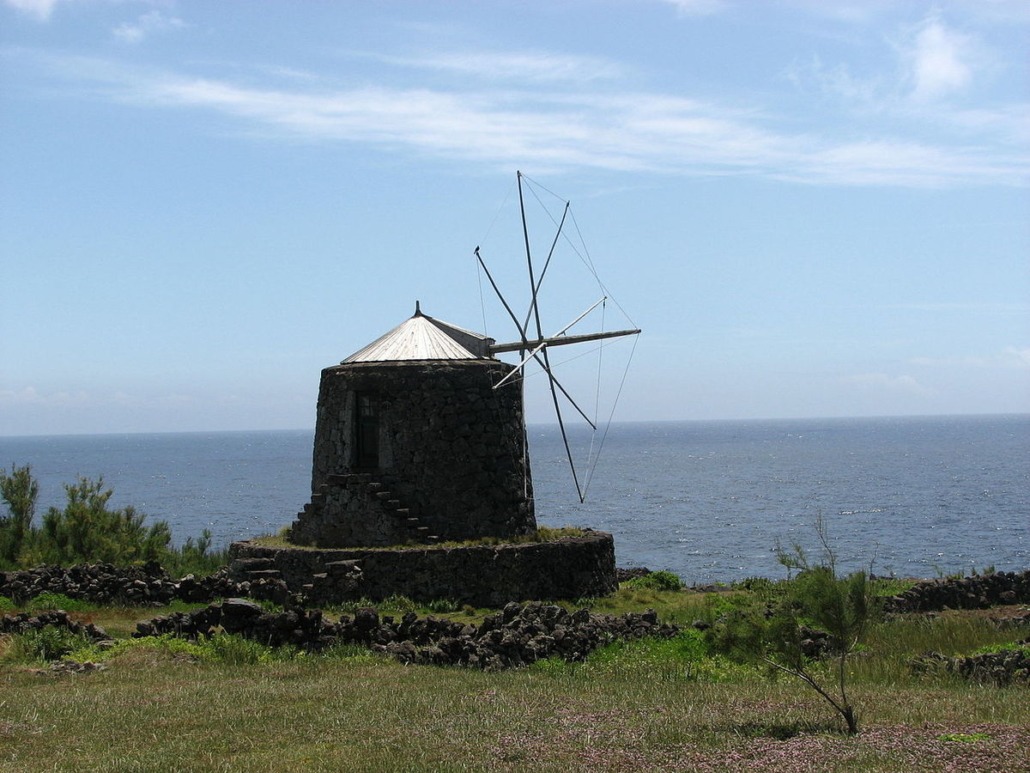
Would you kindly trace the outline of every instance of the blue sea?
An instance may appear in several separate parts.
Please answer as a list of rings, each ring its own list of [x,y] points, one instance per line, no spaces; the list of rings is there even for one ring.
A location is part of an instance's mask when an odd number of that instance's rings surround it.
[[[883,575],[930,577],[958,572],[1030,569],[1030,416],[628,423],[612,424],[589,480],[586,503],[579,503],[556,427],[530,427],[530,447],[538,523],[554,526],[587,526],[614,534],[618,565],[670,570],[693,585],[786,575],[775,556],[775,545],[802,544],[814,559],[821,555],[815,524],[821,519],[841,570],[864,568]],[[83,476],[102,479],[114,491],[112,506],[132,505],[152,519],[167,520],[178,543],[209,528],[218,544],[274,532],[290,524],[309,497],[312,431],[277,431],[0,438],[0,466],[30,464],[41,488],[38,512],[63,503],[63,485]]]

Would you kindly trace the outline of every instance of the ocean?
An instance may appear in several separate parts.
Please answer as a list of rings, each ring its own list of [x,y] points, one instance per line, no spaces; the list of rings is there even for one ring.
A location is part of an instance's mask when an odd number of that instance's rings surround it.
[[[841,571],[865,568],[882,575],[930,577],[959,572],[1030,569],[1030,416],[1015,416],[628,423],[612,424],[589,480],[586,503],[579,502],[556,426],[530,426],[530,450],[538,523],[551,526],[586,526],[614,534],[618,564],[673,571],[691,585],[786,575],[775,556],[776,545],[801,544],[812,558],[821,557],[816,522],[821,520]],[[41,489],[37,515],[64,502],[63,484],[101,476],[113,491],[112,506],[132,505],[151,519],[167,520],[177,543],[210,528],[216,545],[276,531],[290,524],[309,496],[313,431],[272,431],[33,437],[0,437],[0,467],[30,464]]]

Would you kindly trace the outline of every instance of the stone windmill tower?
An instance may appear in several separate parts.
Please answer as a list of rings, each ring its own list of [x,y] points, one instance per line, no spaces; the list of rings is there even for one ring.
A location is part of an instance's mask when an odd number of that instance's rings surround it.
[[[568,212],[568,201],[546,262],[537,276],[529,243],[520,172],[517,178],[531,294],[530,309],[523,321],[512,311],[476,247],[476,257],[518,332],[518,341],[502,343],[423,314],[417,303],[414,316],[321,374],[313,458],[312,498],[291,528],[290,542],[327,548],[374,547],[467,540],[488,537],[505,539],[536,534],[536,527],[523,410],[521,377],[524,366],[534,360],[546,373],[558,421],[581,502],[585,495],[576,474],[559,404],[559,392],[587,421],[591,422],[553,374],[548,352],[554,347],[638,335],[639,328],[571,335],[567,331],[608,300],[606,295],[552,336],[543,336],[538,295]],[[515,366],[498,360],[496,354],[518,352],[522,360]]]
[[[417,304],[414,316],[321,374],[313,457],[312,498],[291,528],[291,542],[322,547],[383,546],[492,537],[505,538],[532,535],[536,530],[520,390],[515,382],[500,385],[516,368],[493,357],[494,340],[462,329],[423,314]]]
[[[511,599],[556,599],[608,594],[616,587],[613,536],[588,529],[537,531],[524,418],[522,378],[524,368],[533,361],[545,372],[580,500],[584,498],[563,424],[559,395],[594,426],[553,374],[548,353],[554,347],[638,334],[638,329],[572,335],[567,332],[608,299],[606,295],[551,337],[542,335],[538,296],[553,250],[537,276],[526,236],[526,254],[532,300],[526,318],[520,319],[500,293],[477,248],[474,253],[519,334],[517,340],[505,344],[423,314],[417,303],[414,316],[321,374],[314,441],[311,498],[290,528],[285,544],[274,538],[234,543],[229,549],[237,579],[281,578],[290,589],[320,603],[366,598],[376,600],[399,594],[422,600],[446,598],[479,605],[501,604]],[[520,361],[513,365],[497,359],[498,354],[518,352]],[[521,173],[518,178],[523,227],[526,232]],[[562,234],[563,215],[553,242]],[[458,546],[437,543],[466,542]]]

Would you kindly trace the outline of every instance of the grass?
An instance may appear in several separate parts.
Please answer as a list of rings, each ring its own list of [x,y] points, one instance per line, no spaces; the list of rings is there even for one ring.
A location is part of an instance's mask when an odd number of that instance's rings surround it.
[[[917,678],[906,667],[907,660],[927,649],[967,653],[1025,636],[1022,632],[1000,630],[981,612],[902,617],[877,625],[867,651],[853,659],[852,691],[861,713],[862,733],[848,739],[819,699],[788,679],[768,679],[762,671],[708,656],[701,636],[689,629],[674,639],[612,643],[580,665],[548,660],[518,671],[489,673],[451,668],[407,667],[352,646],[339,646],[321,657],[265,648],[233,636],[198,645],[170,639],[125,640],[129,624],[169,610],[89,608],[72,613],[79,619],[90,619],[122,637],[111,651],[91,653],[108,668],[87,674],[55,673],[18,651],[17,637],[0,637],[0,769],[15,771],[60,770],[162,771],[166,770],[539,771],[786,770],[1030,770],[1028,695],[1026,687],[986,688],[945,677]],[[654,607],[663,619],[689,623],[714,607],[731,603],[742,591],[709,594],[624,587],[616,595],[591,601],[596,611],[615,613]],[[432,614],[475,620],[488,611],[464,609]],[[407,599],[393,599],[397,609],[408,608]]]
[[[590,532],[580,528],[572,527],[555,528],[547,527],[539,527],[535,534],[504,538],[486,537],[461,541],[443,541],[429,545],[412,543],[385,547],[365,547],[360,550],[422,550],[426,549],[510,545],[557,541],[563,539],[587,536]],[[249,540],[250,544],[262,547],[279,548],[286,548],[317,551],[324,548],[301,545],[290,542],[288,538],[288,528],[275,535],[262,535]]]

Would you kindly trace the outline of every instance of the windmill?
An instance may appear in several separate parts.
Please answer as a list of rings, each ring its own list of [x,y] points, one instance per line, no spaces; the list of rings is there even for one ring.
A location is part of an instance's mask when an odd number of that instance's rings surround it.
[[[583,480],[577,469],[562,408],[563,401],[596,433],[599,422],[597,415],[590,416],[558,378],[549,352],[554,348],[598,342],[598,353],[603,349],[605,341],[629,337],[636,337],[642,331],[636,327],[616,330],[569,334],[571,330],[599,309],[604,310],[612,299],[594,271],[587,252],[574,246],[567,233],[571,212],[571,202],[564,201],[560,217],[552,218],[555,228],[542,264],[535,262],[526,210],[525,185],[534,185],[520,172],[516,173],[522,237],[529,283],[529,308],[521,319],[504,295],[477,246],[474,251],[478,266],[485,275],[517,333],[517,340],[505,343],[494,343],[489,346],[490,355],[518,352],[520,360],[514,369],[493,386],[498,389],[516,381],[524,387],[526,367],[534,362],[546,377],[552,405],[579,500],[584,503],[590,474]],[[559,246],[564,243],[573,246],[573,250],[590,270],[602,295],[571,321],[555,333],[545,335],[541,315],[540,296]]]

